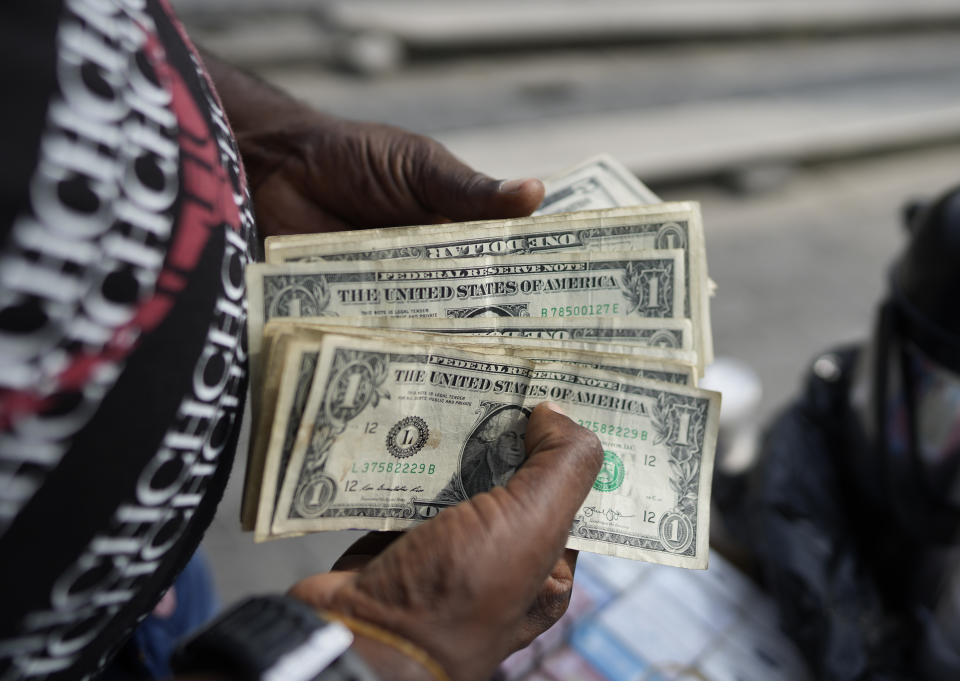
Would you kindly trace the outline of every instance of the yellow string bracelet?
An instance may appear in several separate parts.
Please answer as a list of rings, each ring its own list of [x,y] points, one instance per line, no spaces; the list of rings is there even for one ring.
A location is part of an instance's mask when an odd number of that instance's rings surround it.
[[[394,649],[417,662],[427,670],[436,681],[452,681],[441,665],[424,650],[415,644],[402,637],[375,625],[338,612],[319,610],[320,617],[340,622],[354,633],[380,642]]]

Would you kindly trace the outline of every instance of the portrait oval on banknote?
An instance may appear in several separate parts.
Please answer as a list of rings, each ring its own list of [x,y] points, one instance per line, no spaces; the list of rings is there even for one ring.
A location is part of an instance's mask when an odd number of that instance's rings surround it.
[[[459,491],[467,498],[498,485],[504,485],[526,458],[526,451],[524,441],[530,410],[516,405],[503,405],[494,409],[481,419],[465,442],[460,458],[459,469]]]

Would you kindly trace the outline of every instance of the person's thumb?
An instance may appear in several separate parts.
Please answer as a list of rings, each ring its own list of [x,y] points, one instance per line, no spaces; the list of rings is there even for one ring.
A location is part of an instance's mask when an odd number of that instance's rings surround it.
[[[519,532],[529,531],[533,535],[544,533],[541,538],[556,543],[558,549],[562,547],[574,517],[590,490],[603,462],[603,452],[599,441],[593,433],[579,426],[560,412],[558,407],[550,403],[542,403],[535,408],[530,417],[525,437],[528,459],[508,482],[506,489],[513,501],[522,507],[524,513],[534,516]],[[537,543],[537,536],[530,536],[529,541]]]
[[[422,172],[417,173],[416,190],[424,206],[427,210],[452,221],[464,221],[513,218],[528,216],[540,205],[544,196],[544,186],[540,180],[533,178],[505,180],[498,180],[476,171],[461,162],[441,145],[437,144],[422,156]]]

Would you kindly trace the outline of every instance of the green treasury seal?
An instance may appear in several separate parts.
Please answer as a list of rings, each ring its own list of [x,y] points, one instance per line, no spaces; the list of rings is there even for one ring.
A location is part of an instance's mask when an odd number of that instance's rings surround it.
[[[602,466],[592,487],[598,491],[605,492],[614,491],[620,487],[623,481],[625,472],[624,465],[620,457],[614,452],[608,450],[604,450],[604,458]]]

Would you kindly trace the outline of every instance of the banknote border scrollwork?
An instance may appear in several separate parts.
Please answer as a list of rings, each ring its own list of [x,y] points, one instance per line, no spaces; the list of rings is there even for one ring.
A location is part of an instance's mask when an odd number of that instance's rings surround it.
[[[669,453],[670,485],[676,496],[676,505],[673,511],[685,517],[691,527],[691,542],[686,549],[671,552],[684,554],[695,550],[698,529],[697,520],[701,466],[702,449],[705,438],[709,405],[707,400],[699,397],[659,393],[651,412],[651,422],[655,432],[654,444],[667,444]],[[684,423],[681,412],[687,414],[688,437],[681,438],[678,431]]]
[[[620,544],[642,549],[687,556],[695,556],[697,548],[697,537],[700,530],[697,520],[702,450],[706,434],[709,401],[695,396],[669,395],[658,392],[655,403],[651,410],[651,426],[654,432],[654,444],[668,443],[670,474],[669,481],[672,489],[676,495],[676,504],[666,515],[675,514],[684,517],[684,523],[689,529],[688,541],[672,546],[661,538],[639,537],[588,526],[583,518],[577,517],[571,530],[571,536],[612,544]],[[692,434],[687,444],[680,444],[683,440],[677,437],[679,427],[683,420],[678,412],[682,409],[689,413],[689,429]]]
[[[648,229],[638,229],[638,225],[628,224],[586,229],[577,231],[577,237],[584,250],[592,248],[611,249],[603,245],[604,240],[636,234],[654,235],[654,250],[662,250],[666,247],[661,242],[661,234],[667,229],[673,230],[678,228],[683,235],[684,267],[684,294],[683,309],[685,317],[690,317],[691,313],[691,256],[691,228],[689,220],[674,220],[658,223],[649,223],[642,225]]]
[[[657,249],[663,249],[678,248],[686,250],[689,246],[689,228],[686,223],[682,224],[679,222],[666,222],[661,225],[657,231],[655,241]],[[679,235],[680,243],[676,244],[665,243],[666,238],[671,234],[675,234]]]
[[[668,348],[679,349],[683,347],[682,338],[682,332],[670,329],[660,329],[655,331],[648,337],[649,347],[664,347]]]
[[[649,263],[628,262],[620,282],[622,295],[629,303],[624,315],[629,316],[638,310],[646,297],[645,289],[650,278],[655,275],[659,280],[657,291],[657,297],[664,303],[660,305],[648,304],[644,312],[644,316],[650,318],[672,318],[675,313],[672,302],[674,287],[674,263],[668,260],[664,260],[655,264]]]
[[[658,532],[660,540],[664,547],[668,552],[682,555],[690,549],[695,539],[694,525],[689,516],[676,511],[671,511],[662,515],[658,524]],[[666,536],[668,524],[675,520],[677,526],[681,528],[676,539],[672,539]]]
[[[410,504],[388,506],[378,505],[364,505],[338,506],[325,510],[322,514],[322,518],[347,518],[366,517],[381,518],[414,519],[413,509]]]
[[[332,477],[322,471],[313,471],[310,475],[302,480],[297,488],[293,499],[292,508],[300,518],[313,519],[321,517],[337,494],[337,483]],[[319,500],[316,504],[308,504],[306,500],[307,496],[314,496],[314,490],[319,487],[321,491],[316,495]]]
[[[380,388],[388,376],[389,358],[380,353],[337,348],[334,353],[323,394],[324,400],[320,406],[301,469],[300,480],[294,493],[294,498],[298,498],[302,492],[301,488],[308,484],[312,477],[324,470],[327,457],[334,442],[345,430],[350,421],[355,418],[369,405],[376,407],[381,399],[390,399],[390,393]],[[371,383],[366,401],[361,408],[353,411],[348,419],[344,420],[337,419],[332,412],[329,401],[336,394],[331,388],[339,377],[348,369],[359,364],[364,366]],[[292,519],[298,518],[294,513],[296,506],[292,504],[288,517]],[[336,499],[334,494],[328,503]]]
[[[614,225],[577,230],[576,234],[578,241],[584,249],[597,248],[607,250],[611,250],[609,246],[604,246],[604,241],[637,234],[653,236],[654,241],[652,250],[662,250],[666,247],[660,245],[660,236],[665,228],[675,229],[679,227],[684,235],[684,245],[678,248],[687,248],[689,241],[689,235],[690,231],[689,222],[685,220],[672,220],[670,221],[645,223],[641,225],[631,224]]]
[[[331,300],[330,288],[323,273],[313,275],[292,277],[287,275],[281,275],[264,277],[263,283],[264,287],[264,319],[288,316],[281,313],[278,308],[280,303],[288,296],[295,291],[299,294],[294,296],[307,303],[308,308],[305,312],[301,305],[302,316],[318,316],[323,315]]]
[[[445,315],[449,318],[473,318],[482,316],[487,312],[496,312],[495,316],[504,318],[521,317],[530,317],[529,303],[499,303],[494,305],[482,305],[460,308],[448,308]]]
[[[300,258],[285,258],[285,262],[334,261],[346,262],[361,261],[371,261],[401,259],[429,259],[427,247],[423,246],[402,246],[378,250],[317,255]]]
[[[280,462],[277,481],[274,494],[274,507],[278,503],[299,428],[302,420],[303,414],[312,384],[317,363],[319,356],[319,352],[311,351],[302,354],[294,396],[288,417],[287,427],[282,445]]]

